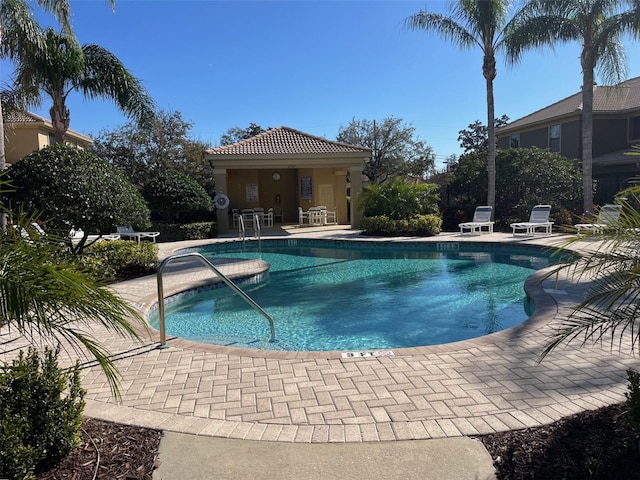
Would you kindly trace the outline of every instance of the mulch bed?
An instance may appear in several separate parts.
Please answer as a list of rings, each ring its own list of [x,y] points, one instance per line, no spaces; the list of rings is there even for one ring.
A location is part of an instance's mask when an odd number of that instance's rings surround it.
[[[640,479],[640,434],[629,422],[625,413],[625,403],[610,406],[569,416],[545,426],[495,434],[479,437],[492,456],[498,480],[544,479],[565,480],[601,479],[605,480],[622,479],[627,480]]]
[[[93,479],[110,480],[151,480],[153,470],[157,467],[159,446],[162,432],[158,430],[106,422],[94,419],[84,418],[82,426],[82,445],[71,452],[58,467],[38,476],[38,480],[59,480],[63,479],[78,480],[89,480]]]
[[[488,435],[479,437],[493,458],[498,480],[578,480],[591,479],[614,480],[640,480],[640,432],[631,425],[625,414],[625,403],[611,406],[566,417],[549,425]],[[86,418],[83,422],[82,445],[76,449],[56,468],[38,476],[38,480],[84,479],[119,480],[151,480],[153,471],[158,466],[158,452],[162,431],[107,422]]]

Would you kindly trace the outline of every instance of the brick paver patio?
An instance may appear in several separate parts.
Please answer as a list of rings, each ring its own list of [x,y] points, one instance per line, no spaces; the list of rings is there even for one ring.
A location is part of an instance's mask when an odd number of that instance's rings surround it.
[[[438,346],[394,350],[395,357],[341,358],[340,352],[270,352],[206,345],[170,338],[170,348],[158,349],[158,332],[154,332],[142,343],[122,339],[104,331],[96,334],[116,356],[121,376],[122,402],[115,401],[103,374],[95,365],[84,369],[82,383],[87,390],[87,416],[173,431],[230,438],[292,442],[359,442],[434,438],[483,434],[546,424],[567,415],[623,401],[628,367],[640,368],[638,358],[607,346],[561,346],[539,364],[537,360],[548,338],[551,323],[568,314],[584,292],[585,285],[564,281],[545,280],[540,287],[540,272],[527,282],[536,306],[536,315],[519,327],[476,339]],[[165,277],[165,294],[210,281],[211,274],[187,260],[180,261],[169,268]],[[114,289],[144,313],[157,301],[156,278],[152,276],[116,284]],[[558,244],[558,236],[523,240],[504,233],[463,238],[457,234],[444,234],[423,241],[479,241]],[[260,261],[223,264],[219,268],[231,275],[265,268]],[[352,238],[355,234],[346,229],[293,234],[297,237]],[[183,242],[179,244],[160,244],[161,256],[168,256],[173,248],[205,242]]]

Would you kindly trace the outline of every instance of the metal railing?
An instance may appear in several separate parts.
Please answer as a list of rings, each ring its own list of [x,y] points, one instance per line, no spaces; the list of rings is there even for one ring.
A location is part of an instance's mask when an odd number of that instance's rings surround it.
[[[261,239],[261,218],[259,214],[254,214],[252,220],[253,228],[254,232],[254,236],[259,240]],[[243,215],[238,217],[239,239],[244,241],[246,234],[246,228]]]
[[[163,285],[162,275],[165,268],[168,264],[177,259],[192,257],[198,259],[207,266],[228,286],[268,320],[270,329],[270,335],[269,342],[275,342],[275,327],[273,318],[247,294],[239,288],[236,284],[220,271],[202,255],[196,252],[173,255],[164,259],[160,264],[157,271],[158,303],[160,342],[163,347],[166,345],[166,332]]]
[[[238,217],[239,237],[244,243],[245,237],[245,230],[244,219],[242,215]]]

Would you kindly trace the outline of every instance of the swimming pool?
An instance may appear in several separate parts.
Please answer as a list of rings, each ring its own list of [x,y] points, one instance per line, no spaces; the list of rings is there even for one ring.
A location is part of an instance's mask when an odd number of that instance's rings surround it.
[[[333,242],[300,240],[292,241],[263,241],[259,251],[255,244],[229,243],[200,248],[198,252],[212,259],[229,258],[262,259],[271,265],[268,275],[259,282],[241,284],[242,288],[274,318],[277,342],[268,342],[269,328],[265,318],[225,287],[182,296],[176,301],[166,303],[165,317],[167,333],[182,338],[214,344],[274,350],[309,351],[340,350],[344,351],[379,350],[448,343],[477,337],[512,327],[526,320],[531,312],[523,288],[524,280],[535,271],[552,263],[550,255],[537,249],[474,244]],[[150,317],[150,324],[157,325],[156,314]]]

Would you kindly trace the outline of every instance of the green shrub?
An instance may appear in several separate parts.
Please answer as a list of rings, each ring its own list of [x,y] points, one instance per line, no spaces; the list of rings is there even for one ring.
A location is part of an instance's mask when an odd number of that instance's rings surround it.
[[[186,174],[173,170],[165,170],[154,178],[143,188],[142,193],[152,211],[160,216],[163,220],[168,222],[187,221],[193,219],[202,219],[209,212],[213,211],[213,201],[201,185]]]
[[[140,228],[150,227],[149,210],[143,198],[133,185],[114,167],[90,152],[78,149],[68,145],[57,144],[27,155],[9,168],[9,178],[16,191],[9,195],[13,201],[21,204],[25,212],[32,213],[39,212],[43,218],[47,218],[47,229],[60,232],[65,237],[72,225],[88,233],[106,233],[115,231],[117,226],[130,225]]]
[[[554,223],[556,227],[565,227],[573,225],[573,216],[571,212],[567,209],[561,207],[551,213],[551,219]]]
[[[107,283],[137,277],[154,273],[158,266],[158,249],[156,244],[144,241],[139,244],[132,241],[118,240],[120,241],[104,241],[95,243],[86,248],[82,254],[72,259],[76,268],[88,274],[93,278]]]
[[[365,217],[385,216],[393,220],[409,219],[414,216],[438,212],[437,204],[439,199],[439,186],[434,184],[423,184],[409,183],[401,179],[394,179],[383,184],[370,184],[363,191],[358,200],[358,206]]]
[[[409,236],[433,236],[441,232],[442,220],[438,215],[430,214],[425,215],[417,215],[409,219],[394,220],[384,215],[371,217],[363,217],[361,221],[361,228],[364,235],[386,235]]]
[[[628,392],[625,393],[627,409],[628,407],[629,418],[632,424],[639,428],[640,424],[640,373],[629,368],[627,371],[628,383]]]
[[[210,238],[215,238],[217,235],[217,226],[215,222],[193,222],[195,223],[177,224],[154,223],[153,228],[162,234],[157,238],[169,242],[173,241],[196,240]]]
[[[31,347],[26,355],[21,351],[18,358],[10,365],[0,367],[0,478],[19,479],[36,479],[35,475],[52,467],[65,458],[72,449],[80,444],[81,415],[84,408],[84,392],[80,385],[78,365],[69,370],[63,370],[58,365],[58,352],[47,348],[42,358]]]

